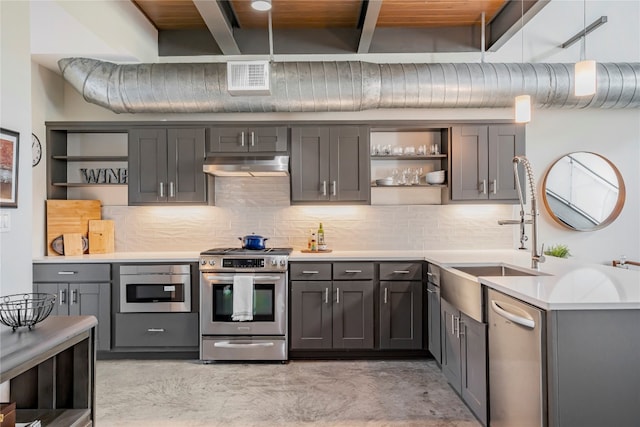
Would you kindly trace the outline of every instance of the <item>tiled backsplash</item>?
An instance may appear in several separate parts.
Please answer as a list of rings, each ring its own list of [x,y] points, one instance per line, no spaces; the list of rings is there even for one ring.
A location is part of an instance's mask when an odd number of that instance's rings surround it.
[[[103,206],[103,219],[115,219],[116,251],[200,251],[215,247],[239,247],[238,237],[254,232],[268,238],[267,247],[281,247],[306,248],[308,232],[323,222],[327,244],[331,248],[339,250],[375,250],[396,249],[411,250],[434,249],[504,249],[513,247],[513,227],[499,226],[496,220],[513,216],[512,205],[416,205],[394,206],[289,206],[289,177],[225,178],[216,177],[216,207],[163,206],[143,207]]]

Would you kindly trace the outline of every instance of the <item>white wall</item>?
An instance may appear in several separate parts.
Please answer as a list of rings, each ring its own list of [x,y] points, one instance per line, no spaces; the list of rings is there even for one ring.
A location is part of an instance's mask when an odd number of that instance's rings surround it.
[[[18,177],[17,209],[0,209],[1,214],[10,214],[10,231],[0,233],[0,295],[27,292],[31,292],[31,230],[32,226],[31,169],[31,93],[29,43],[29,3],[18,1],[0,1],[0,63],[1,67],[0,80],[0,126],[20,133]]]

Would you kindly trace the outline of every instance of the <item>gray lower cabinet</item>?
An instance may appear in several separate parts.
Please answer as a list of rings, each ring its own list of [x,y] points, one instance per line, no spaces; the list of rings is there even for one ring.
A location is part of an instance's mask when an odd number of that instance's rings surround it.
[[[512,160],[515,155],[525,155],[525,133],[524,126],[513,124],[491,124],[489,125],[469,125],[453,126],[451,155],[452,163],[450,180],[452,201],[478,201],[517,202],[518,196],[514,174]],[[524,172],[519,171],[521,185],[524,185]]]
[[[441,297],[441,302],[442,371],[450,384],[462,398],[483,425],[487,425],[487,325],[479,322],[469,317]]]
[[[290,337],[291,349],[374,349],[374,300],[373,263],[290,263],[290,278],[291,276]]]
[[[422,262],[410,262],[408,263],[379,263],[380,288],[379,347],[383,349],[413,349],[418,350],[422,348],[423,305],[422,288]]]
[[[212,127],[208,129],[209,134],[207,146],[207,152],[212,153],[243,153],[250,152],[254,153],[265,152],[286,152],[288,149],[288,129],[284,126],[255,126],[253,127]]]
[[[139,350],[151,349],[155,350],[162,349],[167,350],[186,349],[190,350],[199,345],[199,334],[198,313],[116,313],[114,319],[114,330],[115,334],[114,347],[120,349],[132,349]]]
[[[428,317],[427,328],[428,350],[439,364],[442,364],[441,351],[441,328],[440,313],[441,309],[440,304],[440,288],[432,283],[428,283],[426,288],[427,294],[427,313]]]
[[[291,203],[316,203],[320,202],[360,204],[369,204],[370,197],[369,127],[365,126],[310,126],[306,127],[292,127],[291,132]]]
[[[99,322],[96,328],[96,350],[101,351],[109,351],[111,347],[111,320],[110,316],[111,298],[111,277],[109,264],[33,264],[33,291],[52,294],[58,296],[51,314],[60,316],[91,315],[95,316]]]
[[[128,193],[129,205],[186,204],[207,204],[206,177],[203,171],[203,166],[205,155],[205,128],[154,128],[150,129],[142,128],[129,131],[129,178]]]

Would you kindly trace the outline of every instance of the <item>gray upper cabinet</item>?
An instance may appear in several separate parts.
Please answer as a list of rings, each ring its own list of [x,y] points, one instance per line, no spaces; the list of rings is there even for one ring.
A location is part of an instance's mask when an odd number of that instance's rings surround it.
[[[98,321],[96,341],[96,348],[100,351],[109,351],[111,347],[111,327],[110,314],[111,302],[111,277],[109,264],[68,264],[33,264],[33,270],[34,292],[48,293],[56,295],[57,299],[51,314],[59,316],[94,315]]]
[[[312,127],[294,127],[291,131],[292,138],[291,155],[291,203],[313,203],[324,202],[358,204],[368,204],[370,200],[369,130],[368,126],[316,126]]]
[[[512,162],[513,156],[525,154],[525,129],[523,125],[507,124],[492,124],[488,125],[464,125],[452,127],[451,174],[451,201],[488,201],[511,202],[517,201],[518,197]],[[520,170],[522,184],[524,176]]]
[[[214,153],[279,152],[284,152],[288,151],[287,127],[283,126],[277,127],[269,126],[257,127],[213,127],[209,128],[209,140],[207,146],[207,152]]]
[[[163,204],[167,203],[176,204],[206,204],[206,177],[203,171],[203,164],[205,156],[205,128],[156,128],[154,129],[132,129],[129,134],[129,205]]]

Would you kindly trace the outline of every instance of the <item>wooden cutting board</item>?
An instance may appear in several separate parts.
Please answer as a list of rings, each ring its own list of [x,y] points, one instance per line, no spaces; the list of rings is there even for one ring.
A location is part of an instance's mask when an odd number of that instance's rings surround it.
[[[82,255],[83,253],[82,235],[79,233],[63,233],[64,255],[67,256],[73,256]]]
[[[89,220],[89,253],[96,254],[112,253],[115,251],[114,236],[114,220]]]
[[[60,256],[51,248],[51,243],[58,237],[67,233],[78,233],[84,236],[88,236],[89,220],[97,220],[101,219],[101,202],[98,200],[46,200],[47,256]]]

